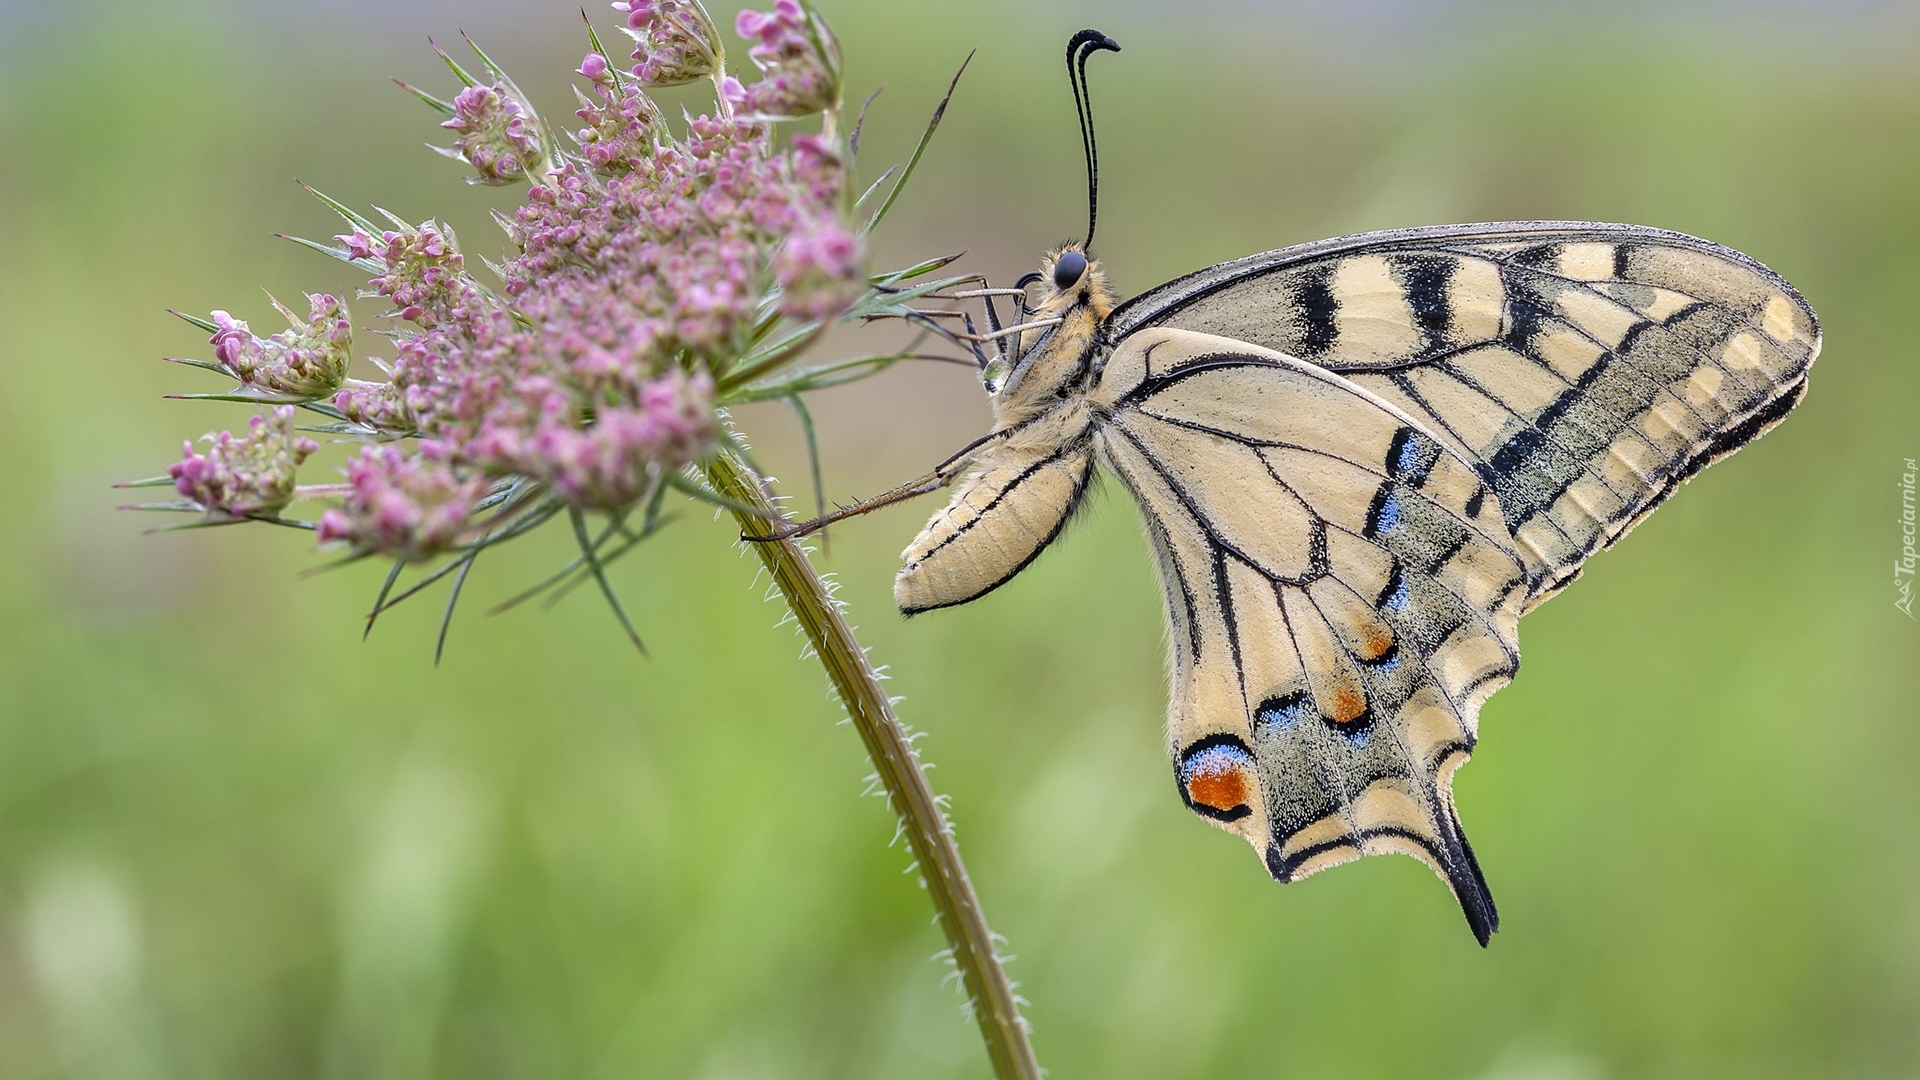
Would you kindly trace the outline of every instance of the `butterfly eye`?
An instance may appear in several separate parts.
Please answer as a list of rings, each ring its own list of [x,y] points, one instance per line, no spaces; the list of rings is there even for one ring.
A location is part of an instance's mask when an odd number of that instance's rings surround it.
[[[1087,265],[1087,259],[1083,253],[1071,250],[1063,253],[1057,260],[1053,272],[1053,280],[1057,289],[1064,290],[1071,288],[1082,277]]]

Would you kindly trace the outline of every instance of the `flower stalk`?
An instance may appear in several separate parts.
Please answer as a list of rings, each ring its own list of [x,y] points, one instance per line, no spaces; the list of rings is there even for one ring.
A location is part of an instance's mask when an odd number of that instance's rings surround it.
[[[807,637],[861,738],[905,834],[934,905],[998,1080],[1038,1080],[1041,1076],[1013,988],[995,948],[994,941],[943,811],[875,670],[798,541],[764,539],[784,517],[751,467],[731,451],[722,449],[704,462],[705,475],[716,492],[742,506],[733,513]]]

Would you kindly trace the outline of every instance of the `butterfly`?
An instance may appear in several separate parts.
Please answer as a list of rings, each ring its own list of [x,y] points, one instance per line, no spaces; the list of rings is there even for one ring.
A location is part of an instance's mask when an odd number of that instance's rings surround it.
[[[1197,815],[1248,840],[1274,878],[1289,883],[1364,855],[1397,852],[1425,861],[1450,887],[1482,946],[1499,925],[1496,908],[1454,808],[1451,777],[1475,749],[1479,708],[1519,670],[1518,619],[1576,579],[1586,558],[1617,541],[1692,475],[1776,425],[1799,401],[1822,340],[1814,311],[1793,287],[1751,257],[1699,238],[1645,226],[1562,221],[1487,223],[1374,232],[1270,251],[1199,270],[1121,302],[1088,249],[1089,240],[1053,249],[1021,284],[1021,319],[993,333],[997,356],[980,355],[993,429],[929,475],[852,511],[958,482],[950,499],[905,550],[893,595],[909,616],[972,601],[1012,579],[1060,535],[1104,467],[1140,505],[1164,589],[1169,643],[1168,747],[1178,794]],[[1086,30],[1067,49],[1093,182],[1096,174],[1083,64],[1112,40]]]

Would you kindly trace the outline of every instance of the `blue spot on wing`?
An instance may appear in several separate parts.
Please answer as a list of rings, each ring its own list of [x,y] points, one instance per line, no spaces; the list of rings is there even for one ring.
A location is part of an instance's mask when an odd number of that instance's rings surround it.
[[[1400,526],[1403,509],[1396,492],[1389,486],[1383,485],[1381,496],[1377,498],[1370,514],[1366,530],[1371,536],[1392,532]]]
[[[1409,428],[1402,427],[1396,434],[1389,448],[1387,467],[1391,476],[1416,488],[1422,487],[1427,481],[1440,453],[1439,444]]]
[[[1190,782],[1194,776],[1216,774],[1241,766],[1252,766],[1253,760],[1252,755],[1236,743],[1214,742],[1191,748],[1181,761],[1178,770],[1180,780],[1184,783]]]
[[[1412,473],[1418,464],[1420,446],[1413,438],[1407,438],[1402,444],[1394,466],[1396,472],[1402,474]]]
[[[1304,693],[1297,691],[1280,697],[1268,699],[1256,709],[1254,718],[1257,729],[1262,730],[1277,729],[1281,731],[1292,731],[1303,719],[1317,715]]]
[[[1410,602],[1410,590],[1400,567],[1396,563],[1389,581],[1379,597],[1378,607],[1383,610],[1393,612],[1405,611]]]

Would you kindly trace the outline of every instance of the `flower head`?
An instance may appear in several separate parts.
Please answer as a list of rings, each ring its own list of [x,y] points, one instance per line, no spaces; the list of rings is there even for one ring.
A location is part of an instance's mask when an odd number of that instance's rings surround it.
[[[444,155],[469,163],[479,175],[469,178],[473,183],[506,184],[523,178],[543,161],[546,153],[532,110],[505,84],[467,86],[451,102],[455,113],[440,126],[458,134],[453,149],[439,148]]]
[[[252,386],[298,397],[313,411],[334,414],[331,431],[367,442],[332,491],[341,501],[315,524],[322,541],[414,562],[499,536],[474,520],[487,490],[508,484],[519,494],[498,510],[510,520],[565,508],[625,513],[684,468],[711,455],[721,436],[720,389],[750,355],[809,335],[780,332],[781,320],[824,320],[842,311],[867,286],[864,243],[850,225],[846,160],[832,135],[801,134],[783,142],[767,119],[825,108],[837,94],[837,57],[823,24],[792,0],[740,21],[764,77],[749,89],[727,84],[747,109],[720,100],[706,113],[670,124],[644,87],[682,82],[719,69],[720,49],[710,21],[695,0],[630,0],[619,5],[637,44],[638,81],[617,74],[598,41],[580,63],[578,153],[543,143],[545,130],[512,82],[482,53],[492,82],[484,85],[449,61],[466,86],[450,103],[412,91],[447,114],[458,154],[489,181],[534,178],[518,208],[498,218],[508,237],[494,288],[481,284],[446,225],[435,219],[383,228],[328,199],[351,224],[328,251],[369,273],[363,296],[384,298],[392,356],[383,382],[347,378],[352,322],[336,297],[316,293],[310,318],[267,340],[224,312],[214,313],[214,348],[221,366]],[[291,411],[278,411],[176,464],[171,478],[194,505],[229,517],[276,514],[294,498],[294,471],[315,445],[291,435]]]
[[[626,32],[637,42],[632,58],[637,62],[631,71],[644,87],[676,86],[706,77],[718,67],[722,53],[714,26],[697,0],[614,0],[613,8],[627,15]]]
[[[644,385],[634,406],[603,410],[585,429],[559,423],[541,427],[526,445],[531,461],[562,499],[573,505],[609,509],[627,506],[644,496],[661,475],[698,459],[710,449],[719,431],[712,407],[713,381],[703,372],[690,377],[680,372],[671,372]]]
[[[465,274],[464,259],[452,243],[450,231],[430,220],[414,228],[399,231],[388,230],[375,237],[363,229],[334,237],[354,259],[371,259],[383,264],[383,271],[369,281],[375,293],[392,301],[399,317],[428,329],[477,302],[478,286]]]
[[[205,455],[196,451],[192,442],[185,443],[182,458],[167,470],[179,495],[196,503],[210,517],[228,519],[275,516],[293,500],[296,468],[319,447],[313,440],[293,435],[293,406],[282,406],[252,418],[244,437],[225,430],[202,439],[211,445]]]
[[[311,314],[304,322],[284,307],[275,302],[291,328],[266,339],[254,335],[245,321],[233,318],[228,312],[215,310],[210,316],[217,330],[210,340],[218,363],[241,382],[270,392],[304,398],[317,398],[333,392],[345,379],[351,353],[352,323],[344,303],[330,294],[309,294]]]
[[[822,318],[838,313],[860,293],[863,250],[858,238],[837,224],[823,223],[810,230],[790,236],[777,254],[774,263],[775,274],[783,290],[782,309],[785,314],[802,319]]]
[[[641,167],[656,152],[654,130],[658,123],[658,109],[637,87],[623,90],[615,85],[602,68],[603,78],[596,80],[599,96],[580,95],[583,107],[575,112],[587,125],[572,134],[588,165],[596,172],[607,174],[627,172]],[[583,72],[595,66],[587,62],[582,67]]]
[[[417,424],[399,387],[391,382],[367,382],[352,380],[335,395],[332,404],[350,421],[377,432],[397,434],[411,433],[417,429]]]
[[[349,492],[341,508],[328,510],[318,522],[317,535],[321,543],[345,542],[358,553],[377,553],[408,561],[422,561],[453,547],[467,531],[476,503],[486,491],[486,482],[478,475],[461,476],[450,464],[429,453],[406,455],[392,445],[367,447],[347,465]]]
[[[747,87],[732,79],[722,90],[738,113],[755,120],[786,120],[818,113],[834,105],[839,95],[839,45],[821,20],[813,17],[795,0],[777,0],[771,12],[740,11],[734,27],[741,37],[755,41],[748,54],[762,74],[760,80]]]

